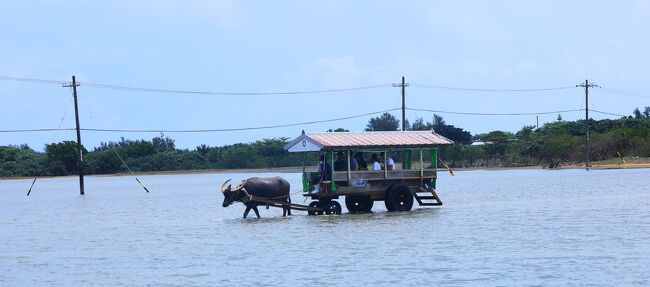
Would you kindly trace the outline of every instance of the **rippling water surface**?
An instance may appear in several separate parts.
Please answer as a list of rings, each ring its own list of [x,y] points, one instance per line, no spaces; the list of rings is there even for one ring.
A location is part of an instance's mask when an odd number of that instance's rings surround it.
[[[332,286],[393,285],[562,285],[573,284],[620,285],[649,285],[650,278],[650,170],[634,170],[571,170],[463,171],[452,177],[440,171],[438,191],[445,204],[441,207],[419,207],[406,213],[387,213],[382,203],[376,202],[373,213],[360,215],[345,214],[338,216],[309,216],[297,210],[292,217],[283,218],[281,209],[260,210],[263,218],[242,220],[243,204],[221,208],[220,182],[231,177],[236,181],[254,174],[205,174],[140,176],[152,193],[146,194],[132,177],[87,177],[85,197],[78,195],[76,178],[39,179],[30,197],[24,196],[32,180],[0,180],[0,286],[173,285],[305,285],[312,284]],[[299,189],[300,174],[280,174]],[[294,194],[293,202],[303,202],[301,194]]]

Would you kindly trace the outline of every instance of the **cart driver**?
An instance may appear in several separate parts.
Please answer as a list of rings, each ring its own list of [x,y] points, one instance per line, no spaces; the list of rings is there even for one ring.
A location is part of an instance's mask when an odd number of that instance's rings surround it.
[[[319,186],[322,181],[329,181],[331,178],[331,167],[329,163],[327,162],[325,154],[320,156],[320,161],[318,165],[317,174],[313,179],[312,184],[314,187],[314,191],[310,193],[318,193],[319,191]]]

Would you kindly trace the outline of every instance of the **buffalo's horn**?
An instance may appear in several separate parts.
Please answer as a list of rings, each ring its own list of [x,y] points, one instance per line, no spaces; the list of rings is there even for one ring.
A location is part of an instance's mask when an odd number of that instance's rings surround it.
[[[243,180],[232,190],[239,190],[246,184],[247,180]]]
[[[225,189],[225,187],[231,179],[226,180],[222,185],[221,190],[222,193],[225,192],[226,187]]]

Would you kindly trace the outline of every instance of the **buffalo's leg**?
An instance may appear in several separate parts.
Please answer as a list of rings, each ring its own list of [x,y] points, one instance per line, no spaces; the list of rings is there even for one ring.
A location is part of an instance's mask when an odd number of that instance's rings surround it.
[[[291,216],[291,210],[290,206],[288,206],[287,211],[289,216]],[[289,195],[287,198],[287,202],[290,204],[291,203],[291,199]]]
[[[288,212],[288,215],[291,215],[289,206],[282,205],[283,213],[283,217],[286,217]],[[290,199],[288,201],[290,204]]]
[[[246,208],[243,215],[243,218],[246,219],[248,214],[252,207],[250,205],[246,205]]]
[[[255,213],[257,217],[257,218],[261,218],[257,207],[256,205],[253,205],[252,208]]]

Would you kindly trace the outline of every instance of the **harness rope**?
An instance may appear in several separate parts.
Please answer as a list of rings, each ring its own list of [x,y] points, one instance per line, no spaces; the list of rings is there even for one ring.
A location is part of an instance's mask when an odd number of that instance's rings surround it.
[[[299,193],[302,193],[302,190],[292,193],[288,195],[281,196],[275,197],[268,197],[254,196],[249,193],[245,188],[241,188],[241,190],[245,192],[246,196],[250,201],[254,197],[261,199],[269,199],[267,200],[281,199],[286,198]]]

